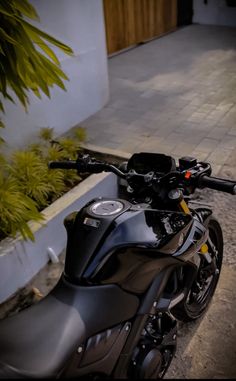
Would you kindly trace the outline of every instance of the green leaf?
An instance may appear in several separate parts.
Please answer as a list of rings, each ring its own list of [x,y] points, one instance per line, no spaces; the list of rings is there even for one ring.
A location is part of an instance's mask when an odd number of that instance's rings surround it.
[[[23,14],[32,19],[39,20],[39,17],[35,9],[28,1],[22,0],[13,0],[13,4],[15,9],[16,9]]]
[[[14,99],[9,94],[8,90],[10,87],[20,102],[24,107],[26,112],[29,102],[28,93],[31,89],[37,97],[41,98],[41,91],[50,98],[50,88],[56,85],[65,90],[65,86],[63,80],[68,80],[67,76],[60,68],[60,63],[51,46],[48,46],[47,42],[59,48],[67,54],[73,54],[72,49],[47,33],[32,25],[28,21],[24,19],[25,16],[32,19],[37,19],[37,14],[33,6],[26,0],[0,0],[0,17],[1,21],[0,34],[0,93],[14,103]],[[3,105],[0,110],[3,113]]]
[[[36,96],[40,99],[41,99],[41,95],[38,89],[39,88],[34,87],[36,88],[32,88],[32,90]]]
[[[15,15],[15,13],[11,13],[4,8],[3,5],[5,5],[2,1],[0,4],[0,14],[2,14],[9,17],[10,18],[16,18]]]
[[[0,111],[4,113],[4,107],[2,101],[0,101]]]
[[[3,28],[0,27],[0,38],[3,40],[5,40],[14,45],[17,45],[18,43],[18,42],[6,33],[3,29]]]
[[[55,65],[49,60],[40,53],[39,53],[43,64],[49,71],[51,75],[55,78],[61,77],[66,80],[68,80],[68,78],[64,72],[58,67]]]
[[[54,45],[58,47],[62,50],[67,54],[69,55],[73,55],[73,51],[70,47],[51,36],[45,32],[32,25],[24,20],[21,20],[21,22],[26,31],[32,35],[32,31],[33,32],[37,34],[43,38],[50,42]]]
[[[5,97],[13,103],[15,103],[14,99],[7,93],[6,92]]]
[[[34,36],[33,40],[47,55],[58,65],[60,65],[60,63],[57,57],[51,48],[46,44],[45,44],[41,38],[35,34],[35,38]]]
[[[24,106],[25,110],[26,112],[27,110],[27,105],[29,102],[28,98],[24,90],[19,86],[11,80],[10,79],[9,83],[12,88],[20,101],[23,106]]]

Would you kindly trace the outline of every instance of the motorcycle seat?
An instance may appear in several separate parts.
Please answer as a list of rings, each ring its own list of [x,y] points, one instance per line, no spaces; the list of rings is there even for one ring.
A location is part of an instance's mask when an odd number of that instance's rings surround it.
[[[56,299],[53,295],[49,295],[31,307],[24,310],[19,313],[0,322],[0,364],[4,365],[2,371],[4,377],[6,372],[13,377],[25,376],[26,377],[43,377],[56,375],[61,365],[65,363],[69,352],[85,339],[85,327],[79,313],[74,307],[70,307]]]
[[[69,284],[61,278],[57,285],[51,293],[39,302],[15,315],[0,321],[0,378],[54,378],[60,373],[78,347],[89,337],[96,333],[108,328],[108,324],[113,325],[130,318],[136,312],[138,305],[137,299],[119,289],[119,287],[113,285],[93,287],[76,286]],[[118,303],[111,310],[111,304],[115,299]],[[119,299],[127,308],[120,308]]]

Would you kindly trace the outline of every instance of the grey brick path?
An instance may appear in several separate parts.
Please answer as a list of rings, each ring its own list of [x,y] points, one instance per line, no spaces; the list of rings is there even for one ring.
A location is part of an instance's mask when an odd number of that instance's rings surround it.
[[[236,147],[236,28],[196,25],[192,25],[165,36],[109,59],[110,95],[109,103],[100,111],[80,124],[87,128],[89,143],[132,153],[138,151],[162,152],[177,157],[184,155],[194,155],[203,160],[209,160],[213,165],[214,172],[218,173]]]

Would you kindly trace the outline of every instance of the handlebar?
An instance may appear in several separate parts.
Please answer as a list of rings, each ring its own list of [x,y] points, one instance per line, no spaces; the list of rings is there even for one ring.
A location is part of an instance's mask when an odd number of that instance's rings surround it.
[[[78,165],[76,161],[68,160],[64,161],[53,161],[49,162],[48,167],[51,169],[78,169]]]
[[[193,172],[190,177],[186,180],[186,171],[179,170],[163,175],[159,178],[152,172],[145,174],[138,173],[133,170],[124,173],[114,165],[96,160],[88,155],[84,155],[75,160],[60,161],[56,162],[53,161],[49,162],[48,167],[52,169],[74,169],[81,173],[90,173],[111,172],[122,178],[127,180],[131,185],[135,181],[137,182],[137,186],[143,182],[145,184],[160,184],[161,180],[167,187],[168,181],[173,183],[180,187],[182,186],[187,188],[192,186],[193,192],[195,188],[208,188],[236,195],[236,181],[233,181],[225,179],[221,179],[216,177],[208,176],[211,172],[211,166],[207,163],[199,163],[202,168],[196,170],[197,166],[193,168]]]
[[[75,161],[74,160],[60,161],[53,161],[49,162],[48,167],[51,169],[76,169],[78,172],[83,173],[89,172],[94,173],[99,173],[104,171],[107,172],[112,172],[118,176],[122,178],[126,178],[126,175],[116,167],[113,165],[101,162],[87,161],[83,161],[83,159],[79,159]]]
[[[236,195],[236,182],[230,180],[222,179],[214,177],[206,176],[208,175],[204,175],[200,177],[198,182],[199,186],[199,188],[203,188],[206,187],[211,189],[228,193],[234,195]]]

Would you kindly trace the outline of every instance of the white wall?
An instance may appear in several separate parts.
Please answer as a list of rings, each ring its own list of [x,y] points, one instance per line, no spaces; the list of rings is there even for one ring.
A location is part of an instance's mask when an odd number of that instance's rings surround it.
[[[108,99],[108,81],[107,58],[102,0],[31,0],[39,15],[40,19],[39,27],[70,46],[74,51],[74,57],[67,56],[58,49],[54,49],[60,61],[62,68],[70,80],[65,82],[67,92],[57,87],[51,90],[51,101],[43,94],[41,101],[33,93],[30,97],[30,106],[27,115],[20,104],[14,105],[9,102],[4,102],[6,113],[4,119],[6,126],[5,130],[1,132],[1,136],[7,141],[10,147],[20,147],[32,141],[41,127],[54,127],[56,134],[61,134],[99,110],[105,105]]]
[[[52,249],[55,256],[59,256],[66,246],[67,238],[66,230],[63,224],[64,218],[71,213],[79,210],[92,199],[101,196],[111,198],[117,197],[117,177],[113,174],[102,173],[92,175],[58,199],[43,211],[45,218],[43,225],[33,221],[29,222],[30,227],[34,233],[35,238],[35,242],[23,240],[19,237],[15,239],[8,237],[0,242],[0,304],[5,301],[21,288],[23,287],[45,266],[49,259],[49,254],[48,250]]]
[[[228,7],[225,0],[208,0],[208,4],[204,4],[204,0],[194,0],[194,12],[193,21],[194,23],[207,24],[217,25],[232,26],[236,27],[236,7]]]

